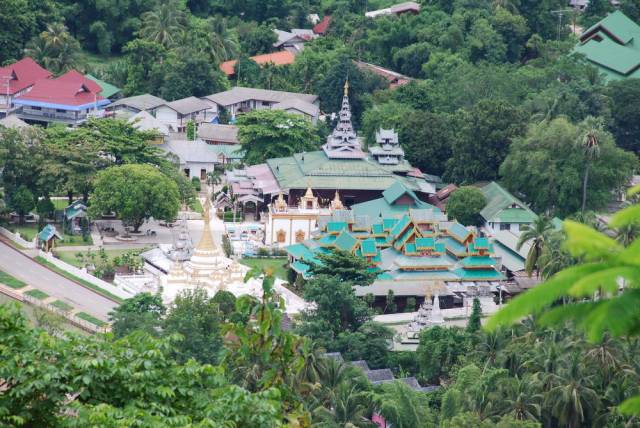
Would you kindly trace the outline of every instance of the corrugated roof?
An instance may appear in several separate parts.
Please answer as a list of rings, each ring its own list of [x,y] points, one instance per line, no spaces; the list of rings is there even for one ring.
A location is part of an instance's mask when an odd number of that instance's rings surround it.
[[[133,127],[141,131],[154,131],[159,133],[164,136],[169,136],[169,130],[168,126],[151,115],[151,114],[144,110],[141,110],[133,116],[129,118],[128,123],[132,124]]]
[[[295,99],[303,101],[307,103],[315,103],[318,99],[318,95],[300,93],[252,88],[237,86],[229,90],[206,96],[204,98],[223,106],[230,106],[244,101],[253,100],[265,101],[275,103],[281,103],[290,100]]]
[[[336,239],[334,242],[334,246],[344,251],[353,251],[356,246],[358,242],[357,238],[353,237],[349,232],[343,231]]]
[[[120,99],[116,101],[109,106],[111,108],[116,107],[121,105],[131,107],[138,110],[151,110],[156,108],[167,103],[166,101],[160,98],[150,94],[144,94]]]
[[[99,93],[102,89],[97,83],[85,77],[80,73],[74,70],[70,71],[55,79],[42,79],[36,82],[30,91],[22,95],[15,100],[16,104],[33,105],[40,103],[63,106],[70,106],[74,107],[83,106],[94,104],[99,105],[103,105],[109,102]]]
[[[273,109],[282,110],[295,110],[313,117],[317,117],[319,115],[320,111],[319,107],[316,105],[297,98],[292,98],[279,103],[272,106]]]
[[[189,114],[200,111],[210,109],[210,105],[206,102],[198,98],[192,96],[174,101],[164,104],[164,105],[177,112],[184,115]]]
[[[224,142],[232,144],[238,144],[239,142],[237,137],[238,131],[238,127],[234,125],[230,125],[206,123],[201,123],[198,127],[197,134],[201,139],[220,142]]]

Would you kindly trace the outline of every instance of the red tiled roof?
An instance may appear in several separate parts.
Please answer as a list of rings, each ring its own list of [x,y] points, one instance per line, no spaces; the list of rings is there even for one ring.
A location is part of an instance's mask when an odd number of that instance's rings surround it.
[[[55,79],[42,79],[37,82],[29,92],[19,97],[18,99],[65,105],[72,105],[76,106],[93,103],[104,99],[99,93],[101,91],[101,87],[91,80],[86,78],[79,72],[73,70]]]
[[[71,70],[66,73],[58,77],[55,81],[62,82],[71,82],[84,84],[91,92],[99,93],[102,91],[102,87],[97,83],[93,80],[89,79],[79,72],[75,70]]]
[[[330,24],[331,17],[329,15],[325,15],[321,21],[313,27],[313,32],[316,34],[324,35],[326,32]]]
[[[295,56],[293,53],[286,51],[277,51],[279,52],[259,55],[249,58],[260,65],[271,63],[275,65],[287,65],[292,64],[295,60]],[[235,60],[230,60],[220,64],[220,68],[227,76],[231,76],[235,74],[234,68],[237,61]]]
[[[36,81],[50,77],[52,73],[38,65],[32,58],[26,57],[21,60],[5,67],[0,67],[0,94],[7,94],[12,95],[21,91],[34,84]],[[8,88],[7,81],[9,82]]]

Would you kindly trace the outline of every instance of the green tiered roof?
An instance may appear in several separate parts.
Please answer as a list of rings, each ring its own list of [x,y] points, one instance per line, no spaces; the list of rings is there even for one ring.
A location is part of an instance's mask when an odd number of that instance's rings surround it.
[[[315,254],[319,251],[328,251],[332,248],[348,251],[357,256],[365,258],[370,262],[370,269],[377,269],[381,272],[376,281],[429,281],[499,281],[505,278],[496,268],[497,264],[493,256],[493,246],[487,238],[476,237],[474,231],[454,222],[450,222],[438,211],[422,209],[410,209],[399,219],[375,218],[372,225],[365,221],[358,222],[360,226],[357,233],[353,232],[354,222],[343,222],[339,229],[335,226],[343,213],[336,213],[332,219],[320,226],[320,233],[317,238],[287,247],[286,251],[298,263],[311,264],[317,261]],[[297,265],[293,268],[307,276],[308,271]],[[336,238],[336,229],[340,231]]]

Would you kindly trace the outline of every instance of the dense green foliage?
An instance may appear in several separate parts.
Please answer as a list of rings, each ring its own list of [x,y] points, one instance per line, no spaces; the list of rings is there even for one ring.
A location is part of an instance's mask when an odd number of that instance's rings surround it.
[[[244,152],[244,161],[250,165],[261,163],[270,158],[285,157],[298,153],[317,149],[320,141],[317,129],[306,117],[278,110],[257,110],[241,115],[238,119],[239,132],[238,137]]]
[[[177,184],[151,165],[130,165],[114,166],[99,172],[96,176],[94,189],[92,193],[92,204],[89,212],[94,218],[98,218],[104,213],[114,213],[128,226],[132,226],[134,232],[138,232],[141,225],[149,218],[171,222],[176,219],[179,207],[179,194]]]
[[[454,219],[465,225],[478,225],[482,224],[482,219],[479,212],[486,206],[487,202],[483,194],[478,188],[470,186],[463,186],[453,192],[447,201],[447,214],[450,219]]]

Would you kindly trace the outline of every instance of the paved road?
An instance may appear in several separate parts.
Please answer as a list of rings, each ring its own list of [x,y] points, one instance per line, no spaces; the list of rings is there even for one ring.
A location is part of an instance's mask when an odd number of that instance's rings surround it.
[[[106,298],[49,270],[6,244],[0,241],[0,269],[13,276],[45,292],[50,295],[69,303],[79,310],[90,314],[106,321],[108,312],[118,304]]]

